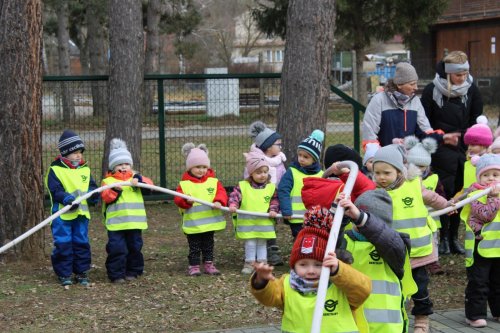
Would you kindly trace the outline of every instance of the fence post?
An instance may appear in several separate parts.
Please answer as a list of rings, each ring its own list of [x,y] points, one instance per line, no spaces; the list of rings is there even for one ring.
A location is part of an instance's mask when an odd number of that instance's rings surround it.
[[[165,117],[164,88],[164,84],[162,79],[158,79],[157,82],[158,106],[158,116],[159,138],[159,152],[160,180],[160,187],[166,187],[166,161],[165,138]]]

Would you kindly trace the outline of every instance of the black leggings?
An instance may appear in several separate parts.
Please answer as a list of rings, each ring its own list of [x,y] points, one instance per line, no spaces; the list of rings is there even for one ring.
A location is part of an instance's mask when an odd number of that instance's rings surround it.
[[[189,246],[189,250],[188,259],[190,266],[196,265],[200,265],[200,253],[202,262],[213,261],[214,253],[214,230],[209,232],[202,233],[196,234],[186,234]]]

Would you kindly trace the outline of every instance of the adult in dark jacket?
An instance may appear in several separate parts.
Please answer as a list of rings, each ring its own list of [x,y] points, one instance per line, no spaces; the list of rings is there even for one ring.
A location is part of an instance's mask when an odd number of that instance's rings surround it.
[[[461,51],[452,51],[439,62],[436,67],[436,75],[433,81],[426,86],[422,94],[421,100],[428,118],[432,127],[441,129],[446,133],[461,133],[461,139],[456,147],[445,144],[439,146],[437,150],[432,156],[431,164],[434,172],[438,174],[443,185],[448,199],[452,197],[463,188],[463,173],[467,147],[463,141],[463,137],[467,129],[476,123],[476,118],[483,113],[483,104],[481,95],[478,88],[473,82],[473,78],[469,73],[469,66],[467,55]],[[463,254],[464,250],[457,238],[460,219],[458,213],[451,216],[441,215],[441,225],[439,253],[443,254],[456,253]]]

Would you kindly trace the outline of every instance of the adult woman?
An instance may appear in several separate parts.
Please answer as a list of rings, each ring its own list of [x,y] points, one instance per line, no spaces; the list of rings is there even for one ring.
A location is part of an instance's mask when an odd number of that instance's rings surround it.
[[[375,142],[383,146],[397,142],[402,142],[403,138],[409,135],[414,135],[420,138],[431,135],[440,143],[443,138],[440,134],[435,133],[427,118],[423,107],[418,96],[416,96],[418,76],[414,67],[410,63],[401,62],[396,65],[396,71],[393,79],[388,81],[384,92],[376,94],[370,101],[365,112],[362,125],[362,132],[363,148],[368,143]]]
[[[467,129],[476,123],[476,118],[483,112],[483,103],[478,87],[473,83],[473,79],[469,72],[469,65],[467,55],[461,51],[452,51],[439,62],[436,67],[436,75],[433,81],[426,86],[422,94],[421,100],[428,118],[432,127],[441,129],[446,133],[460,133],[462,137]],[[463,173],[466,157],[465,153],[467,148],[462,139],[458,145],[453,146],[445,144],[440,146],[432,156],[432,168],[438,175],[445,189],[448,198],[452,198],[463,186]],[[466,252],[458,241],[459,214],[450,216],[441,216],[441,225],[439,252],[441,254],[457,253],[462,254]]]

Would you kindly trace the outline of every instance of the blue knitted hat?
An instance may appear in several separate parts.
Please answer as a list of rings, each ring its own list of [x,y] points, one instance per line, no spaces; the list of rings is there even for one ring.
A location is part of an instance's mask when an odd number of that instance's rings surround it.
[[[60,137],[58,144],[58,148],[62,156],[65,157],[70,154],[78,150],[84,151],[85,147],[83,141],[74,131],[70,130],[65,130]]]
[[[318,129],[317,129],[312,132],[310,136],[305,139],[298,145],[298,149],[300,149],[304,150],[310,154],[311,154],[314,160],[318,162],[322,149],[322,145],[324,138],[324,132]]]

